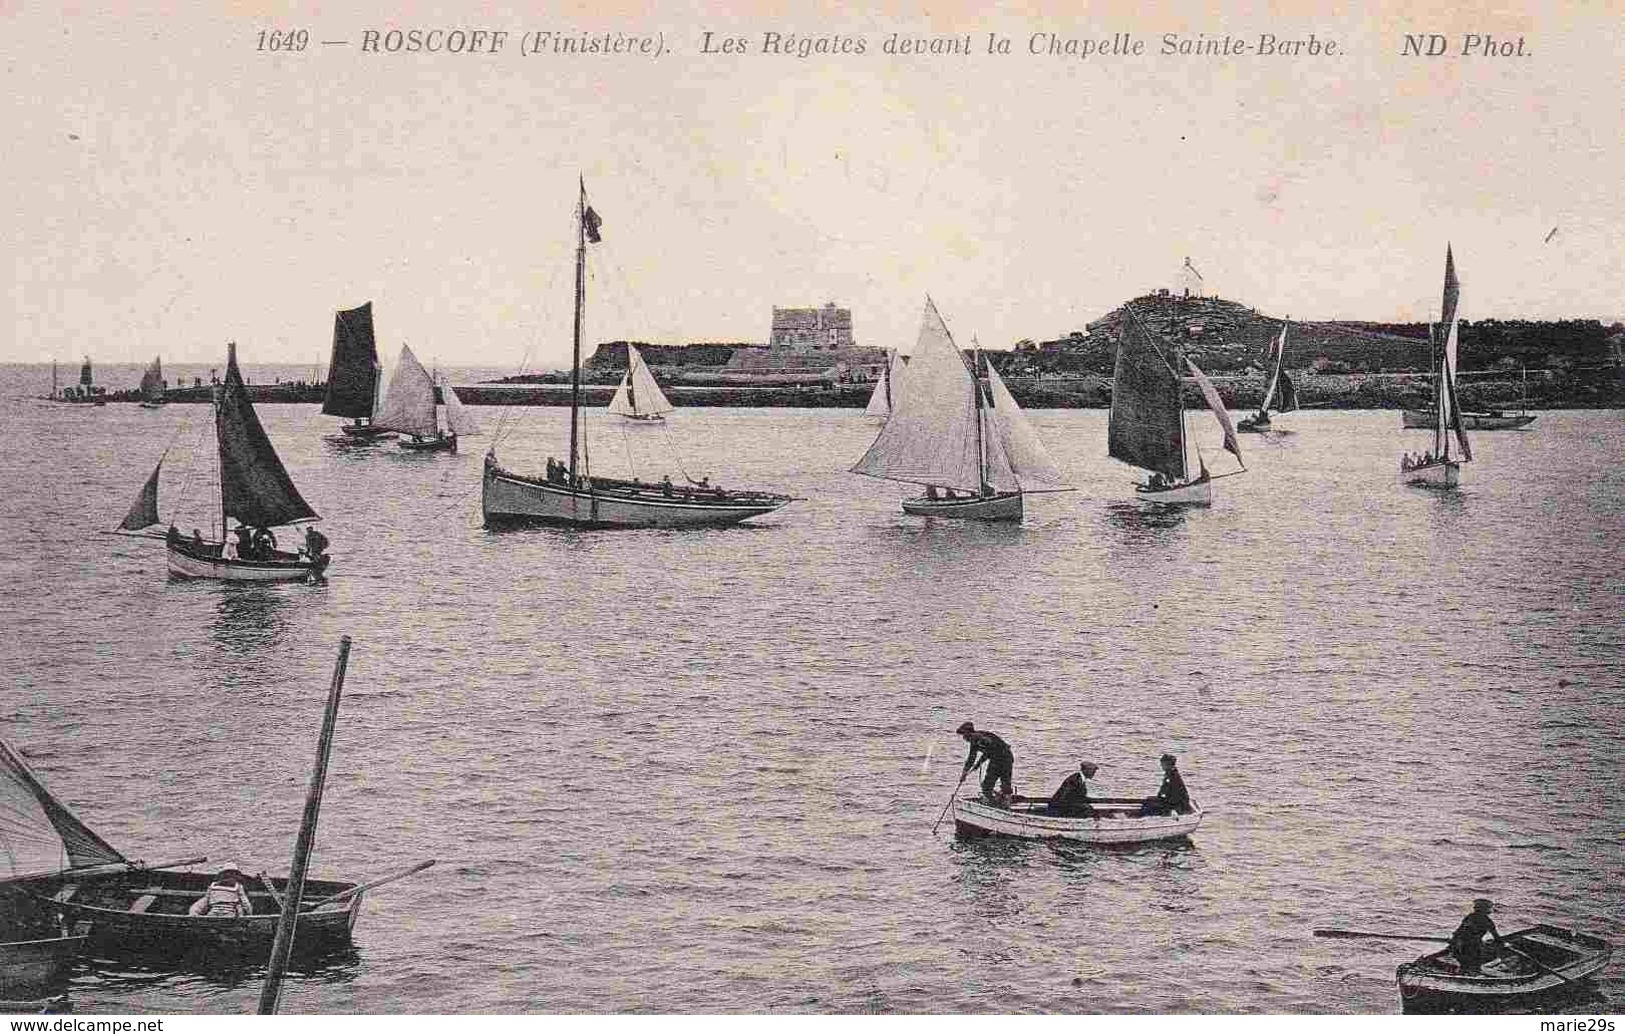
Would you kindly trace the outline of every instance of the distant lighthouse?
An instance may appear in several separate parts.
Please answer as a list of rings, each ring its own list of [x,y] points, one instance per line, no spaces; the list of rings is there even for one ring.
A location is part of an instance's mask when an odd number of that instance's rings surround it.
[[[1180,271],[1178,284],[1181,294],[1185,297],[1203,297],[1208,293],[1204,279],[1200,273],[1194,266],[1190,257],[1186,256]]]

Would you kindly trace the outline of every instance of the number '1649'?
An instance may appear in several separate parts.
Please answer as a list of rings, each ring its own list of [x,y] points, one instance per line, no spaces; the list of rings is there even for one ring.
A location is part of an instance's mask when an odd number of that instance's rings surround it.
[[[258,34],[258,51],[283,52],[305,51],[309,42],[308,30],[300,29],[287,31],[273,30],[261,30]]]

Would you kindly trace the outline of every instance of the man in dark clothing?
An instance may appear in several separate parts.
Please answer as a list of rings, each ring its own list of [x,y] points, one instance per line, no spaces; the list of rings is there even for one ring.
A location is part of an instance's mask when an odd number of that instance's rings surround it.
[[[1140,812],[1141,816],[1183,814],[1193,811],[1193,805],[1183,780],[1176,767],[1176,758],[1169,753],[1161,756],[1161,764],[1164,774],[1162,783],[1157,796],[1143,801]]]
[[[1044,812],[1049,815],[1071,817],[1086,817],[1094,815],[1088,796],[1086,778],[1092,778],[1098,767],[1091,762],[1080,762],[1079,769],[1067,777],[1050,799]]]
[[[1007,798],[1013,794],[1013,753],[1007,743],[995,733],[976,730],[971,722],[967,721],[958,728],[958,734],[971,745],[962,773],[962,777],[983,762],[987,762],[987,769],[981,784],[982,795],[991,803],[997,803],[998,799],[994,793],[995,784],[1002,783],[1002,793]]]
[[[1459,961],[1463,974],[1477,974],[1484,962],[1491,960],[1502,946],[1501,938],[1490,916],[1494,906],[1488,898],[1475,899],[1472,913],[1465,917],[1453,934],[1450,941],[1450,953]],[[1483,938],[1487,933],[1493,937],[1495,950],[1488,949]]]

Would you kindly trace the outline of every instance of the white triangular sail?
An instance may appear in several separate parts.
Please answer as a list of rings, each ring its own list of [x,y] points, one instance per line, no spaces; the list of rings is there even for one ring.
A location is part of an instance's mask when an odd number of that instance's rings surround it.
[[[865,416],[885,418],[889,416],[892,409],[892,400],[897,388],[897,376],[901,369],[901,365],[896,350],[889,350],[886,366],[865,408]]]
[[[1239,462],[1242,458],[1236,431],[1226,408],[1215,387],[1200,369],[1187,356],[1185,360],[1209,408],[1215,416],[1223,431],[1224,448],[1236,456]]]
[[[906,375],[896,386],[891,414],[872,446],[851,470],[855,473],[891,480],[971,491],[979,490],[983,466],[978,455],[978,413],[972,376],[933,302],[927,297],[920,332]],[[1005,481],[1013,481],[1001,449],[995,449]],[[999,488],[998,469],[988,469],[988,482]]]
[[[648,367],[635,347],[628,343],[628,369],[608,407],[610,412],[619,415],[644,418],[658,416],[671,412],[674,408],[664,395]]]
[[[460,436],[479,434],[482,429],[477,419],[469,412],[449,383],[440,388],[446,411],[446,421],[448,430],[453,434]]]
[[[1019,487],[1025,492],[1062,491],[1069,490],[1064,477],[1025,414],[1016,403],[994,367],[989,363],[987,369],[992,403],[989,424]]]
[[[383,404],[372,423],[379,428],[412,434],[421,437],[433,437],[437,432],[434,386],[430,375],[407,346],[403,346],[398,365],[385,393]]]
[[[1284,357],[1284,345],[1287,332],[1287,324],[1283,323],[1280,333],[1272,345],[1270,353],[1274,360],[1270,379],[1262,402],[1259,407],[1259,411],[1265,413],[1269,412],[1280,382]]]
[[[10,880],[53,873],[73,867],[125,862],[125,858],[76,818],[64,805],[49,793],[11,746],[0,740],[0,883]]]

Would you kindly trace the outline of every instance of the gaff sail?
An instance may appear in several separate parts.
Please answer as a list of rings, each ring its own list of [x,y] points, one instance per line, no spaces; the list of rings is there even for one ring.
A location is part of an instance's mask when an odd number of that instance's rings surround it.
[[[1108,454],[1115,459],[1181,481],[1187,478],[1180,378],[1130,307],[1126,307],[1115,363],[1108,433]]]
[[[1050,455],[1025,414],[1016,403],[994,367],[989,362],[987,369],[991,400],[992,425],[999,450],[1005,455],[1015,479],[1023,492],[1064,491],[1071,490],[1058,466]]]
[[[56,873],[69,868],[128,862],[119,852],[91,830],[48,791],[9,744],[0,739],[0,882]]]
[[[374,411],[380,368],[375,344],[371,301],[355,309],[338,311],[335,316],[332,351],[329,365],[327,389],[322,410],[323,414],[354,418],[371,417]]]
[[[482,430],[478,421],[465,407],[453,388],[448,384],[441,387],[442,396],[445,404],[447,428],[452,433],[459,436],[478,434]]]
[[[1193,376],[1208,406],[1215,416],[1222,429],[1225,449],[1235,455],[1239,462],[1242,458],[1236,432],[1227,410],[1215,387],[1193,361],[1186,357],[1185,361]]]
[[[1458,342],[1457,312],[1460,293],[1460,284],[1455,271],[1452,249],[1448,243],[1441,306],[1441,325],[1446,334],[1438,368],[1437,411],[1435,454],[1448,458],[1449,436],[1452,430],[1459,444],[1463,461],[1471,461],[1472,456],[1462,419],[1456,389],[1456,366]]]
[[[673,411],[674,407],[664,395],[648,367],[635,347],[627,344],[628,369],[608,407],[609,412],[619,415],[637,417],[649,417],[662,415]]]
[[[1283,371],[1284,347],[1287,331],[1287,324],[1283,323],[1280,333],[1271,345],[1270,355],[1273,359],[1273,366],[1271,376],[1262,402],[1259,407],[1259,411],[1267,413],[1276,395]]]
[[[399,361],[378,413],[373,418],[373,425],[381,429],[407,433],[423,438],[432,437],[438,433],[434,385],[430,375],[407,346],[403,345]]]
[[[223,514],[250,526],[267,527],[320,519],[296,489],[257,417],[238,368],[234,343],[228,345],[228,362],[216,412]]]

